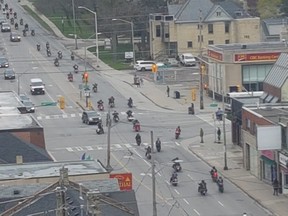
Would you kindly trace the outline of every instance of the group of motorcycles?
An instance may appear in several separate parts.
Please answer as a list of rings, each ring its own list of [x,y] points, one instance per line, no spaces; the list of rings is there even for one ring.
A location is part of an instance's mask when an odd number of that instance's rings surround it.
[[[210,172],[211,177],[212,181],[216,183],[218,187],[219,192],[222,193],[224,192],[224,185],[223,178],[218,176],[218,172],[216,168],[214,166]],[[198,189],[198,191],[200,194],[205,196],[208,190],[207,189],[206,183],[203,179],[199,184]]]

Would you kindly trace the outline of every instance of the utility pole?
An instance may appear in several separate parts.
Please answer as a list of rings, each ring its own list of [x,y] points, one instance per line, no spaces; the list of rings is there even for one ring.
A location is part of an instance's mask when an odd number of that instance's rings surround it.
[[[153,135],[153,131],[149,132],[151,133],[151,149],[152,155],[151,153],[152,159],[151,157],[152,163],[152,192],[153,208],[153,216],[157,216],[157,212],[156,199],[156,187],[155,182],[156,184],[155,179],[155,163],[154,148]]]
[[[200,66],[200,84],[199,89],[200,87],[199,91],[200,95],[200,108],[201,110],[204,109],[203,92],[203,73],[205,69],[205,65],[201,63]],[[199,37],[198,35],[199,39],[199,53],[201,61],[202,59],[202,11],[200,8],[199,13],[200,13],[199,16]]]
[[[227,161],[227,153],[226,136],[226,128],[225,121],[226,117],[225,112],[225,100],[224,102],[225,97],[224,88],[225,90],[224,86],[224,82],[225,83],[223,79],[224,79],[224,77],[223,75],[221,80],[222,86],[221,84],[222,88],[222,104],[223,118],[222,116],[223,124],[223,134],[224,150],[224,170],[228,170]]]
[[[110,108],[109,108],[106,119],[106,126],[108,127],[107,142],[107,162],[106,169],[109,171],[113,170],[112,169],[111,164],[110,166],[111,150],[111,143],[110,139],[111,135],[111,123]]]

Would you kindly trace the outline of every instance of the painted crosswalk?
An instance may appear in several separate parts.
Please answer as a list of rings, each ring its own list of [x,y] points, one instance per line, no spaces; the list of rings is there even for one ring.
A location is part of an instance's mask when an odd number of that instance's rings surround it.
[[[214,127],[222,127],[223,125],[223,121],[219,121],[213,118],[213,113],[206,113],[204,114],[198,114],[197,117],[202,120],[209,124],[210,125]],[[225,123],[226,127],[226,128],[230,128],[231,122],[230,120],[226,119]]]
[[[42,115],[36,116],[36,119],[39,120],[50,120],[61,119],[74,118],[78,118],[80,117],[81,119],[82,113],[73,113],[71,114],[65,114],[49,115]],[[103,118],[104,115],[106,118],[107,113],[108,112],[99,112]],[[136,112],[138,113],[134,113],[134,115],[142,115],[146,113]],[[126,112],[121,112],[118,114],[125,116],[126,118]]]
[[[77,152],[82,152],[97,151],[106,150],[107,148],[107,144],[100,144],[102,145],[84,146],[79,146],[69,147],[57,148],[53,149],[56,151],[60,151]],[[138,147],[136,143],[124,143],[122,144],[111,144],[111,151],[118,151],[130,149]],[[174,142],[162,142],[162,146],[163,145],[166,147],[164,148],[169,147],[171,148],[179,146],[181,144]],[[145,147],[151,144],[148,143],[141,143],[141,147]]]

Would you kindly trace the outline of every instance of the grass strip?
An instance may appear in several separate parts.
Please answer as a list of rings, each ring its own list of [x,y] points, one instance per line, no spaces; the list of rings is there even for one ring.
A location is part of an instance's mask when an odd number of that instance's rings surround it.
[[[41,26],[42,26],[47,30],[50,32],[54,32],[53,31],[48,24],[39,17],[38,14],[37,14],[32,10],[31,9],[29,6],[25,5],[21,6],[38,22],[39,22]]]

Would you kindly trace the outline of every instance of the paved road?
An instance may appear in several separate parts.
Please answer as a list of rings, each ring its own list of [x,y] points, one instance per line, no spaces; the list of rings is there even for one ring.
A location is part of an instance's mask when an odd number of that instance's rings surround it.
[[[134,91],[131,85],[113,79],[113,70],[109,76],[88,67],[90,80],[96,80],[99,85],[99,92],[91,97],[93,103],[100,99],[104,100],[107,107],[107,98],[113,95],[116,99],[116,109],[120,114],[121,121],[113,126],[111,132],[111,164],[115,172],[132,172],[134,177],[134,185],[141,215],[150,215],[151,203],[151,162],[145,159],[145,148],[150,142],[150,130],[154,131],[154,139],[159,136],[162,141],[162,152],[155,153],[157,176],[156,174],[157,202],[158,215],[196,215],[212,216],[219,215],[224,216],[241,215],[244,209],[252,215],[267,215],[265,211],[258,206],[248,197],[233,185],[225,180],[225,194],[219,194],[216,185],[211,182],[209,175],[210,168],[202,161],[190,152],[182,142],[186,139],[197,136],[200,128],[205,128],[205,133],[214,133],[213,122],[210,114],[199,116],[190,116],[186,114],[168,110],[158,107],[142,95]],[[81,74],[74,75],[75,80],[72,84],[67,81],[67,73],[71,70],[74,63],[70,59],[70,51],[65,49],[61,42],[41,28],[35,21],[27,16],[15,3],[14,9],[18,12],[18,18],[22,17],[32,27],[36,29],[36,37],[27,36],[19,43],[10,43],[9,34],[1,33],[1,47],[5,47],[4,55],[10,60],[11,65],[19,75],[20,81],[20,92],[29,95],[29,79],[37,77],[42,78],[46,85],[47,94],[39,96],[30,96],[31,100],[37,105],[44,101],[57,101],[60,95],[65,97],[67,105],[66,110],[61,110],[57,107],[38,107],[34,116],[44,126],[47,149],[57,161],[72,160],[79,160],[84,153],[92,158],[101,160],[106,163],[107,135],[96,135],[94,126],[89,126],[82,124],[80,119],[81,111],[75,102],[79,97],[78,86],[81,82]],[[136,146],[131,123],[127,122],[125,113],[127,109],[127,99],[130,95],[134,100],[135,106],[132,110],[141,123],[141,134],[143,142],[142,146]],[[171,160],[177,156],[182,159],[183,172],[179,173],[179,187],[173,187],[167,182],[172,174]],[[203,198],[197,192],[197,183],[204,178],[208,184],[208,195]],[[40,43],[43,48],[47,40],[51,44],[53,57],[47,58],[44,48],[40,52],[36,52],[36,44]],[[1,90],[17,90],[18,85],[17,81],[7,81],[1,80]],[[58,49],[64,53],[64,59],[60,61],[60,67],[56,68],[53,64],[53,60]],[[174,140],[174,130],[177,125],[183,127],[180,140]],[[80,70],[84,70],[84,63],[79,60],[75,60],[80,66]],[[105,119],[107,109],[100,114]]]

